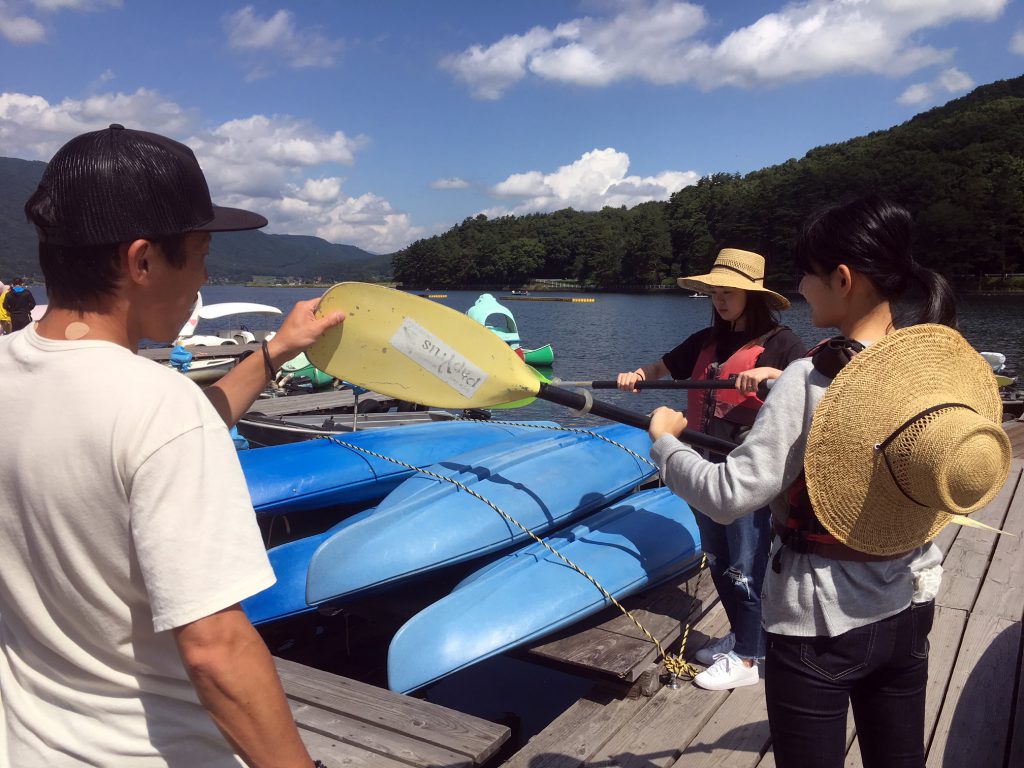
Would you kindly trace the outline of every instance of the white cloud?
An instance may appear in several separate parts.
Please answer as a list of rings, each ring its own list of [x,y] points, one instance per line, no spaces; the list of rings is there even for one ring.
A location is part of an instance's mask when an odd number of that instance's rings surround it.
[[[1010,47],[1010,51],[1016,54],[1024,55],[1024,29],[1020,29],[1012,36]]]
[[[170,135],[181,135],[190,129],[195,115],[151,90],[139,89],[132,94],[118,93],[99,94],[83,99],[66,99],[53,105],[42,97],[10,92],[0,93],[0,144],[9,155],[34,159],[47,159],[68,139],[80,133],[105,127],[111,123],[118,122],[128,126]]]
[[[537,26],[524,35],[510,35],[488,46],[478,44],[442,59],[441,66],[466,83],[478,98],[497,99],[509,87],[531,74],[543,79],[594,88],[633,78],[657,84],[691,83],[705,90],[728,85],[747,87],[773,85],[841,73],[870,73],[900,77],[926,66],[948,62],[952,53],[918,42],[923,31],[962,19],[991,20],[999,15],[1009,0],[805,0],[788,4],[715,42],[702,33],[710,27],[704,7],[691,3],[668,0],[629,0],[615,17],[581,17],[548,29]]]
[[[296,27],[293,14],[282,9],[265,19],[259,17],[252,6],[246,6],[224,18],[224,27],[228,34],[229,45],[233,48],[253,52],[262,56],[269,54],[282,56],[292,68],[320,67],[327,68],[335,64],[335,55],[342,46],[342,41],[328,39],[313,28],[300,29]],[[258,75],[263,76],[262,66]]]
[[[314,235],[336,242],[350,243],[371,251],[390,253],[422,235],[423,229],[413,226],[407,214],[394,209],[388,201],[370,192],[355,196],[345,195],[342,179],[325,171],[333,166],[354,164],[356,153],[368,143],[364,136],[349,137],[341,131],[326,132],[307,122],[286,116],[257,115],[229,121],[206,130],[196,129],[200,116],[153,91],[142,89],[130,94],[110,93],[51,104],[44,97],[10,92],[0,93],[0,145],[6,155],[46,160],[69,138],[84,132],[103,128],[113,122],[178,138],[193,149],[206,175],[214,200],[220,204],[249,207],[268,216],[271,232]]]
[[[470,186],[469,182],[461,178],[455,177],[448,178],[442,178],[431,182],[430,187],[433,189],[441,190],[460,189],[465,189]]]
[[[28,14],[32,12],[53,13],[64,10],[81,11],[95,11],[121,7],[123,0],[30,0],[0,0],[0,36],[12,44],[25,45],[41,43],[46,40],[46,28],[39,20]]]
[[[913,84],[906,89],[898,99],[899,103],[912,106],[916,106],[935,101],[936,98],[952,94],[965,92],[975,85],[974,80],[968,75],[955,67],[951,67],[941,72],[930,82]]]
[[[568,207],[580,210],[598,210],[605,206],[617,207],[622,206],[631,207],[644,202],[668,199],[671,194],[698,181],[700,175],[693,171],[666,171],[650,177],[628,176],[629,156],[610,147],[602,150],[596,149],[585,153],[572,163],[547,174],[537,171],[514,174],[492,187],[491,191],[496,197],[520,200],[511,207],[498,206],[485,211],[488,216],[517,215],[539,212],[548,212]]]
[[[119,8],[123,5],[122,0],[32,0],[32,4],[41,11],[54,12],[62,10],[91,11],[103,10],[109,8]]]
[[[9,4],[0,0],[0,35],[10,43],[18,45],[28,45],[43,42],[46,36],[45,29],[41,23],[34,19],[20,14]]]

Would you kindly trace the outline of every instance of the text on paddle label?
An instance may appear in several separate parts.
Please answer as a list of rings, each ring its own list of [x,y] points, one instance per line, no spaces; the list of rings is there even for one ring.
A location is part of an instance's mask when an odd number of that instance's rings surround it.
[[[424,328],[410,318],[406,318],[390,340],[391,345],[422,368],[432,374],[467,398],[471,398],[487,378],[486,373],[461,356],[453,349],[432,335]]]

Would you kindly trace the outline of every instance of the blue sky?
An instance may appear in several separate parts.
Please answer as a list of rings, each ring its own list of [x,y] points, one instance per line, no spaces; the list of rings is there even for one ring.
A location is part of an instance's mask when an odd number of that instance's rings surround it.
[[[445,230],[469,216],[551,211],[570,206],[582,211],[663,199],[706,173],[746,172],[802,156],[808,149],[892,126],[983,84],[1024,72],[1024,0],[730,0],[705,4],[659,0],[533,0],[498,2],[483,0],[290,0],[252,3],[203,0],[0,0],[0,155],[45,160],[70,136],[115,122],[170,135],[194,147],[218,203],[249,207],[268,215],[271,232],[310,234],[384,253]]]

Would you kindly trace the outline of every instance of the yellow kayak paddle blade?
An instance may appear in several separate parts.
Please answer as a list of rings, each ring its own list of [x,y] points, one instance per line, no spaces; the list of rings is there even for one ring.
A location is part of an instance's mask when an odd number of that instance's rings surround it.
[[[335,377],[388,396],[433,407],[457,409],[490,407],[536,396],[541,382],[504,341],[491,331],[462,313],[429,300],[374,284],[347,282],[332,286],[322,297],[318,313],[325,314],[340,310],[348,315],[343,323],[328,330],[306,353],[313,365]]]

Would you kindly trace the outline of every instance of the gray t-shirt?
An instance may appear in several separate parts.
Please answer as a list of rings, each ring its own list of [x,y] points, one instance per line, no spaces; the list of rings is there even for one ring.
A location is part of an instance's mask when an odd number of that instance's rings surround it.
[[[727,524],[768,504],[778,519],[788,518],[787,490],[801,472],[812,415],[831,380],[814,369],[809,357],[790,364],[775,383],[746,440],[721,463],[707,462],[700,454],[672,436],[662,436],[650,450],[665,483],[680,497],[717,522]],[[788,547],[782,552],[778,574],[770,563],[764,582],[762,598],[763,625],[768,632],[793,636],[835,636],[899,613],[911,604],[918,575],[927,571],[934,581],[941,566],[941,552],[931,543],[887,562],[862,562],[835,560],[812,554],[800,554]],[[777,538],[772,545],[773,557],[780,545]]]

